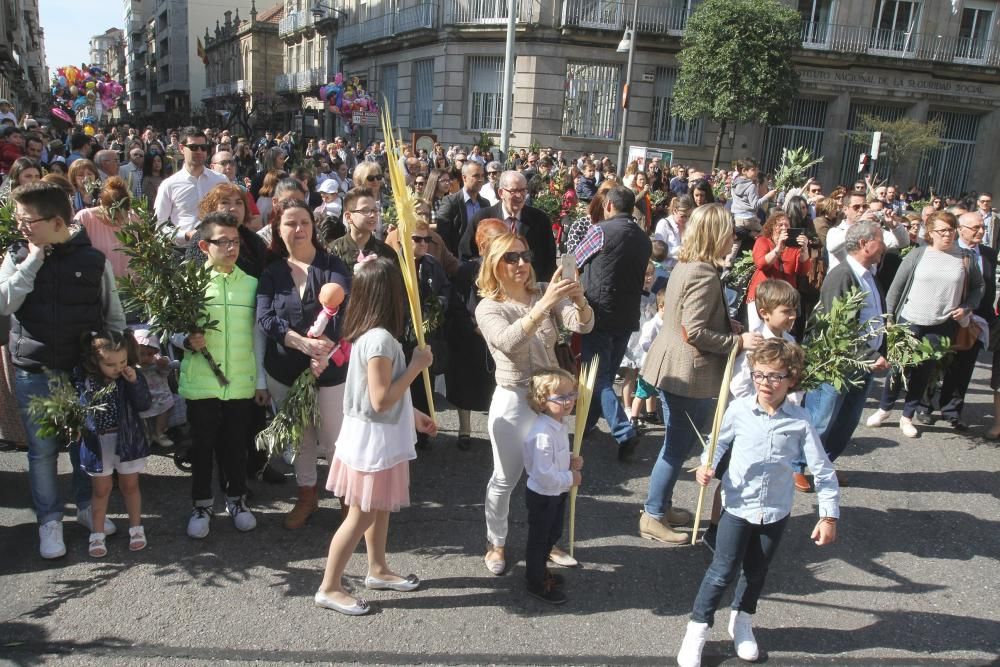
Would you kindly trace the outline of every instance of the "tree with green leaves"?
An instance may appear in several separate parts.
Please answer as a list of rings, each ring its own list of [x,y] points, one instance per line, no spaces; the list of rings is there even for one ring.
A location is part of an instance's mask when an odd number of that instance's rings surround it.
[[[925,152],[945,148],[946,144],[941,139],[944,123],[940,120],[920,121],[905,117],[894,120],[885,120],[873,115],[862,115],[859,119],[859,126],[864,132],[848,134],[853,142],[867,149],[871,146],[873,132],[882,132],[878,162],[888,165],[888,173],[905,162],[918,157]]]
[[[691,121],[704,116],[720,125],[713,155],[712,170],[718,165],[722,138],[730,123],[746,123],[779,124],[784,121],[791,101],[797,96],[798,76],[792,65],[792,53],[801,47],[801,17],[796,11],[775,0],[705,0],[689,18],[678,59],[681,65],[674,96],[676,113],[685,120]]]

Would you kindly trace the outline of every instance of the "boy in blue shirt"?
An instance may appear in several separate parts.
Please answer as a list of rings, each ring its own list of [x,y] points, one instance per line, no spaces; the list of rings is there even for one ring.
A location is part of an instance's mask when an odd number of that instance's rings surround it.
[[[820,546],[835,541],[839,514],[839,489],[835,472],[812,425],[808,411],[786,400],[787,393],[797,385],[804,370],[804,354],[800,347],[779,337],[765,340],[751,355],[756,395],[736,399],[726,411],[713,460],[704,462],[697,472],[698,484],[708,486],[722,457],[731,449],[729,465],[722,481],[724,509],[718,528],[714,558],[702,581],[676,662],[682,667],[698,667],[714,614],[727,587],[739,576],[728,629],[740,658],[751,662],[759,657],[758,647],[751,628],[751,617],[755,612],[768,569],[792,509],[794,490],[793,476],[799,460],[804,459],[813,471],[820,517],[811,537]]]

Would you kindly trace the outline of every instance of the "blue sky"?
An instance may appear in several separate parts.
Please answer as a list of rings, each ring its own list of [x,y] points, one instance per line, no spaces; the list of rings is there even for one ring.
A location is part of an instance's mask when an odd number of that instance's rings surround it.
[[[50,73],[59,67],[73,64],[78,66],[82,62],[87,60],[89,40],[91,36],[102,33],[112,27],[121,27],[124,23],[121,0],[98,0],[94,2],[83,2],[76,0],[39,0],[40,23],[45,33],[46,58]]]

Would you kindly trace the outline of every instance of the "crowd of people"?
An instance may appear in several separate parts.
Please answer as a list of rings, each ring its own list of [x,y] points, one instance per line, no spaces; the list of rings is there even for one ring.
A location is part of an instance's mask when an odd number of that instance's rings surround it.
[[[875,378],[890,371],[881,323],[889,316],[926,341],[968,339],[936,380],[937,361],[924,362],[886,379],[879,408],[866,423],[881,426],[904,393],[900,433],[911,438],[938,413],[955,431],[967,430],[961,413],[975,363],[995,328],[997,216],[988,193],[952,200],[901,189],[870,178],[825,192],[818,180],[778,193],[751,158],[713,174],[657,161],[627,164],[620,179],[609,158],[522,149],[499,161],[479,146],[386,154],[385,143],[354,144],[267,133],[256,142],[223,131],[120,128],[59,138],[31,120],[3,123],[0,169],[21,240],[6,249],[0,271],[4,382],[0,383],[0,439],[25,444],[43,559],[66,554],[56,461],[66,442],[41,435],[27,408],[32,397],[46,394],[51,372],[71,378],[84,403],[102,405],[70,448],[77,519],[90,530],[88,554],[101,559],[116,525],[106,516],[114,471],[128,511],[129,549],[145,548],[139,478],[152,451],[188,442],[192,508],[186,532],[194,540],[209,536],[214,512],[213,467],[235,529],[252,531],[257,522],[247,498],[247,478],[284,481],[253,441],[305,371],[316,376],[315,416],[295,445],[296,501],[283,526],[300,530],[316,510],[324,488],[340,499],[344,519],[334,536],[315,604],[355,616],[369,612],[369,603],[343,587],[341,576],[362,535],[368,552],[367,588],[412,592],[421,580],[391,570],[385,550],[390,513],[409,504],[409,462],[439,439],[421,374],[426,369],[458,415],[457,449],[472,446],[471,412],[487,413],[494,468],[485,491],[485,567],[496,576],[509,571],[510,494],[527,472],[527,593],[554,604],[566,602],[564,579],[546,564],[576,565],[559,547],[566,494],[582,481],[583,458],[572,456],[565,419],[575,408],[578,363],[598,363],[587,437],[604,418],[623,464],[630,464],[643,434],[661,426],[665,435],[651,473],[637,532],[657,542],[689,542],[691,512],[673,503],[673,490],[721,391],[732,395],[713,460],[703,457],[698,484],[721,480],[704,542],[713,552],[677,661],[696,666],[722,594],[739,578],[729,628],[740,658],[757,659],[751,620],[797,489],[817,494],[820,518],[812,537],[822,546],[835,540],[842,475],[833,467],[850,442]],[[142,201],[173,230],[178,257],[206,263],[212,274],[206,297],[214,327],[161,339],[121,306],[115,281],[133,271],[116,232]],[[850,381],[796,393],[805,369],[801,342],[807,317],[857,288],[865,295],[856,323],[867,357]],[[397,162],[418,202],[419,222],[408,239],[397,230],[388,171]],[[416,264],[427,346],[418,346],[398,262],[404,245]],[[726,278],[747,251],[754,267],[744,294]],[[731,386],[721,387],[729,354],[739,354]],[[1000,414],[1000,361],[994,353],[992,385]],[[323,295],[333,284],[347,297],[332,308]],[[222,383],[202,352],[210,350],[227,382]],[[534,206],[553,196],[556,212]],[[1000,438],[1000,417],[988,433]]]

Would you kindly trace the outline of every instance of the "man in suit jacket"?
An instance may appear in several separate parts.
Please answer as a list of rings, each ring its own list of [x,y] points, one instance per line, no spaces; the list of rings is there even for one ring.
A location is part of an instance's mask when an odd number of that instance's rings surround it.
[[[867,294],[859,314],[859,334],[881,327],[886,310],[885,299],[870,269],[878,264],[886,249],[881,227],[878,222],[861,220],[847,230],[845,240],[846,258],[826,275],[820,293],[820,303],[817,307],[829,312],[835,299],[856,288]],[[845,450],[860,420],[866,399],[873,381],[873,372],[885,372],[889,367],[885,357],[886,350],[885,335],[880,335],[867,339],[864,358],[875,363],[869,371],[861,372],[854,386],[839,393],[830,383],[806,394],[805,403],[828,456],[832,462]]]
[[[476,227],[481,220],[492,218],[499,219],[519,235],[524,236],[533,255],[532,264],[537,280],[547,283],[554,274],[556,265],[556,249],[550,218],[541,210],[525,205],[527,190],[527,181],[521,173],[514,171],[506,171],[501,176],[499,182],[499,194],[501,201],[495,206],[480,210],[473,218],[463,234],[459,246],[459,255],[462,260],[477,257],[479,253],[475,241]]]
[[[967,252],[971,261],[978,262],[984,278],[985,291],[982,299],[973,314],[985,321],[989,328],[997,327],[997,316],[995,311],[997,252],[982,242],[986,231],[982,214],[977,211],[962,214],[959,218],[959,246]],[[969,428],[960,419],[964,404],[964,398],[969,386],[978,356],[984,345],[978,341],[971,349],[955,352],[951,364],[945,373],[940,387],[939,404],[942,418],[948,421],[955,430],[964,431]],[[918,412],[917,419],[923,423],[933,423],[932,410]]]
[[[470,222],[480,210],[491,207],[489,202],[478,194],[484,183],[484,173],[483,166],[477,162],[469,160],[462,168],[463,187],[459,191],[447,196],[442,200],[435,218],[438,233],[443,239],[449,251],[457,257],[459,244]]]

